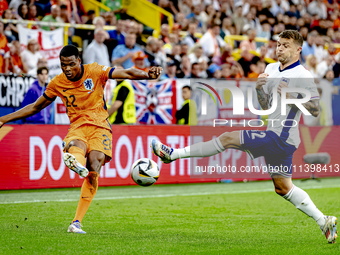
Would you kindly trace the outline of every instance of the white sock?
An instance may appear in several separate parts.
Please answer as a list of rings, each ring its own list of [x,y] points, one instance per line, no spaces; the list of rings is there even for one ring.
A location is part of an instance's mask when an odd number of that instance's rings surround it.
[[[312,201],[309,196],[305,191],[294,185],[293,185],[292,189],[284,196],[282,197],[294,204],[296,208],[300,210],[310,217],[314,217],[312,218],[317,222],[321,229],[322,229],[325,223],[325,218],[323,214],[315,205]]]
[[[200,157],[207,157],[212,156],[224,151],[225,149],[222,145],[218,137],[214,139],[207,142],[202,142],[180,149],[174,149],[173,153],[171,155],[171,159],[174,160],[179,158]]]

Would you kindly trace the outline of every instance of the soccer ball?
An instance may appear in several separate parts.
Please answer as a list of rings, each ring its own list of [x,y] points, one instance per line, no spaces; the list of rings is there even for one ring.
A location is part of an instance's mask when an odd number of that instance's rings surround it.
[[[143,159],[139,159],[133,163],[131,171],[131,176],[135,183],[141,186],[149,186],[155,183],[159,177],[159,168],[157,164],[154,161],[147,158],[141,158]]]

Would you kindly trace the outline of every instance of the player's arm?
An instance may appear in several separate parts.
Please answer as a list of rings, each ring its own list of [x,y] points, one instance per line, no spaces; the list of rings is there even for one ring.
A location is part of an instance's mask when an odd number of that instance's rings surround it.
[[[110,116],[115,112],[122,106],[123,102],[119,100],[115,100],[115,101],[108,111],[108,115]]]
[[[260,74],[256,83],[256,89],[258,101],[260,103],[261,107],[263,110],[267,110],[268,109],[268,105],[269,101],[268,96],[265,92],[263,88],[264,85],[266,84],[268,75],[267,73],[263,73],[261,74]]]
[[[1,127],[6,123],[29,117],[39,112],[43,109],[49,105],[54,101],[46,99],[44,96],[40,96],[36,101],[13,113],[0,117],[0,127]]]
[[[116,69],[111,73],[109,78],[112,79],[121,79],[140,80],[151,79],[155,79],[159,78],[160,74],[161,74],[163,69],[160,67],[153,67],[148,71],[150,72],[146,72],[138,69],[132,68],[124,70],[125,69]]]
[[[302,103],[302,104],[308,111],[313,117],[317,117],[319,115],[320,109],[319,99],[318,98],[314,98],[305,103]],[[281,95],[282,88],[287,88],[289,87],[285,84],[280,84],[278,87],[278,93]],[[287,93],[286,96],[287,99],[298,99],[298,98],[293,96],[289,93]],[[298,107],[294,104],[288,104],[289,106],[293,108],[294,107]]]

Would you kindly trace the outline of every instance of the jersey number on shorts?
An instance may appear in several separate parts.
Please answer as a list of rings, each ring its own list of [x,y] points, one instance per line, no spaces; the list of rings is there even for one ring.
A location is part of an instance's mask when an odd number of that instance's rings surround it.
[[[72,107],[70,106],[76,107],[78,106],[74,104],[75,102],[75,97],[74,95],[70,95],[69,97],[64,96],[64,97],[66,100],[66,107]],[[71,104],[68,103],[70,102]]]
[[[267,135],[266,134],[265,132],[260,132],[256,133],[251,133],[251,138],[254,139],[257,137],[259,138],[263,138]]]
[[[103,142],[104,147],[105,145],[104,149],[107,150],[111,150],[111,141],[108,137],[107,135],[103,134],[104,139]]]

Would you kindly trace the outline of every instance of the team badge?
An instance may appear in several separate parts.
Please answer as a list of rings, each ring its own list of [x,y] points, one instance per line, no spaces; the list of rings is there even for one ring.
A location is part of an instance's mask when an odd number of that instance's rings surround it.
[[[85,89],[87,90],[91,90],[95,87],[94,86],[93,82],[91,78],[87,79],[86,79],[83,84],[84,84]]]
[[[288,78],[282,77],[280,83],[282,82],[287,84],[287,87],[290,81],[290,79]]]

